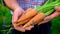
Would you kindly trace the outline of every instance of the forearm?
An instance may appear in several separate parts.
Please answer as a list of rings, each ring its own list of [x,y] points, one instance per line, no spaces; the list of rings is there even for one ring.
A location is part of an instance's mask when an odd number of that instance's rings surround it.
[[[4,1],[8,7],[12,9],[13,10],[14,10],[19,7],[19,5],[16,0],[4,0]]]

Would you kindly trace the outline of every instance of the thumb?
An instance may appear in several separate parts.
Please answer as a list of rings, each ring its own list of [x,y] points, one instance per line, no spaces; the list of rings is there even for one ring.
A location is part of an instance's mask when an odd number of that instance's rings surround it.
[[[12,16],[12,23],[15,23],[17,21],[18,17],[18,12],[15,11]]]
[[[50,20],[51,16],[48,16],[44,18],[44,22],[46,20]]]
[[[55,9],[56,11],[60,11],[60,7],[56,6]]]
[[[21,14],[21,12],[19,11],[14,11],[13,15],[12,16],[12,23],[15,23],[18,19],[18,18]]]

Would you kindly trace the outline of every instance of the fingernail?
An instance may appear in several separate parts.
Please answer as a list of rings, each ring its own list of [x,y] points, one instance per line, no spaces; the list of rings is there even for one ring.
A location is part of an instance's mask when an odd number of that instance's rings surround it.
[[[56,6],[55,9],[59,9],[60,7],[58,6]]]
[[[25,32],[25,30],[20,31],[23,32]]]

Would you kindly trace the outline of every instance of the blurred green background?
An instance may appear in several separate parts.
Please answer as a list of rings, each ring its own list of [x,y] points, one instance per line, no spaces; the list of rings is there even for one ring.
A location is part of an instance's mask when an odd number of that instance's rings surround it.
[[[6,33],[11,34],[11,31],[9,31],[11,24],[11,20],[12,16],[10,12],[10,9],[7,7],[2,5],[2,4],[1,0],[0,1],[0,34],[5,34]],[[51,20],[51,32],[50,30],[51,34],[60,34],[60,16],[56,17],[55,19]]]
[[[8,8],[8,7],[2,5],[2,1],[0,0],[0,34],[4,34],[8,32],[10,28],[11,24],[11,16],[12,16],[9,9]],[[11,33],[11,32],[10,31],[10,33]]]

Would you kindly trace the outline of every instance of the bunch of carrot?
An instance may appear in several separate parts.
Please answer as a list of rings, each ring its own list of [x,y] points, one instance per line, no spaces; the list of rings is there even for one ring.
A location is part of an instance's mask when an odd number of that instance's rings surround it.
[[[59,0],[47,0],[47,1],[44,5],[40,6],[37,7],[33,9],[31,8],[27,9],[25,14],[22,14],[22,15],[18,20],[17,22],[19,22],[15,25],[26,24],[22,27],[25,28],[31,25],[34,25],[42,21],[45,17],[49,15],[54,11],[54,7],[57,6],[59,6],[60,4]]]

